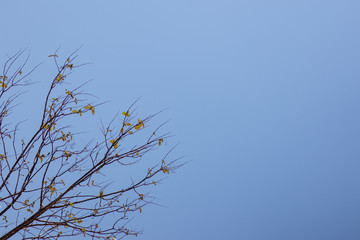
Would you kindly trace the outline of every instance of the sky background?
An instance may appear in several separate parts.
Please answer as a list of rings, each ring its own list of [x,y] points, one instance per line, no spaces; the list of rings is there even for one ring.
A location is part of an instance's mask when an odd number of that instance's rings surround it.
[[[166,128],[176,136],[168,146],[180,142],[173,156],[185,156],[184,161],[191,161],[168,179],[152,193],[164,207],[150,206],[131,223],[145,232],[139,239],[175,240],[192,239],[242,239],[246,240],[313,239],[360,239],[360,147],[360,118],[359,105],[360,75],[359,71],[360,57],[360,1],[296,0],[291,1],[267,0],[176,0],[58,1],[0,0],[1,17],[0,26],[0,54],[2,58],[25,48],[31,51],[29,66],[44,62],[31,78],[38,82],[24,97],[24,104],[41,102],[48,78],[53,72],[53,65],[47,56],[60,46],[64,57],[82,45],[78,61],[92,63],[77,71],[75,76],[81,81],[94,79],[85,89],[98,97],[100,101],[111,101],[97,110],[96,122],[108,120],[119,111],[123,111],[139,96],[138,110],[149,114],[167,108],[158,121],[172,119]],[[24,108],[24,117],[31,116],[32,108]]]

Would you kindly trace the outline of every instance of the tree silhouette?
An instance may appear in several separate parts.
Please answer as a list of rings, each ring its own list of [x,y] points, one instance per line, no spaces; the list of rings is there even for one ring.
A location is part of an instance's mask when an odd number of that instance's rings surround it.
[[[13,102],[20,97],[18,89],[30,86],[26,80],[36,67],[27,72],[23,69],[28,61],[28,57],[22,60],[25,51],[20,51],[5,61],[0,79],[0,208],[0,239],[7,239],[13,237],[24,239],[55,239],[63,237],[84,236],[103,239],[118,239],[128,236],[136,236],[142,232],[126,228],[131,216],[142,212],[145,205],[153,202],[149,192],[164,176],[179,167],[178,159],[167,161],[171,150],[164,153],[157,163],[144,170],[140,169],[129,184],[123,184],[116,182],[109,187],[106,171],[110,168],[126,168],[145,161],[148,152],[162,148],[162,143],[168,139],[171,135],[159,133],[163,124],[152,130],[147,125],[157,114],[150,115],[144,118],[138,118],[134,104],[113,119],[109,124],[101,126],[102,139],[90,140],[85,145],[76,141],[78,133],[71,133],[72,127],[67,124],[71,121],[80,121],[88,115],[93,115],[100,104],[88,103],[87,94],[82,90],[83,86],[68,90],[64,84],[74,71],[82,65],[75,65],[76,51],[61,62],[56,52],[48,57],[53,58],[56,68],[56,74],[52,80],[44,100],[41,121],[28,139],[20,137],[20,123],[15,124],[10,116],[20,108]]]

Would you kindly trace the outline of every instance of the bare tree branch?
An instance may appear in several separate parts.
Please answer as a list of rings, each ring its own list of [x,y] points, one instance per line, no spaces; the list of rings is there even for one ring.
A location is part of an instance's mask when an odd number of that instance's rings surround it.
[[[11,112],[16,111],[15,101],[21,96],[17,89],[30,85],[24,81],[37,66],[24,74],[24,65],[28,62],[29,55],[20,63],[24,51],[20,51],[5,61],[0,80],[0,232],[1,240],[13,237],[25,239],[53,239],[74,237],[78,235],[104,239],[120,239],[127,236],[136,236],[142,232],[127,228],[130,217],[135,214],[141,213],[146,205],[153,203],[153,199],[149,194],[149,189],[162,180],[162,175],[167,174],[181,166],[176,159],[171,161],[167,159],[171,150],[156,164],[141,172],[127,185],[116,184],[116,188],[112,185],[107,184],[107,177],[101,173],[110,168],[127,168],[143,162],[149,152],[160,149],[163,143],[172,135],[159,133],[164,124],[152,130],[148,129],[149,122],[161,112],[143,118],[135,119],[136,114],[134,107],[136,102],[121,114],[121,122],[117,120],[120,116],[115,116],[110,123],[101,127],[102,139],[92,140],[85,144],[74,144],[75,139],[80,133],[71,133],[71,127],[66,124],[69,120],[80,119],[90,114],[95,114],[95,110],[100,104],[87,103],[89,94],[83,92],[82,86],[69,90],[62,85],[75,69],[82,65],[75,65],[74,61],[77,57],[76,51],[60,63],[57,51],[48,57],[53,58],[57,71],[44,98],[40,122],[30,138],[26,140],[20,136],[21,130],[21,123],[11,124]]]

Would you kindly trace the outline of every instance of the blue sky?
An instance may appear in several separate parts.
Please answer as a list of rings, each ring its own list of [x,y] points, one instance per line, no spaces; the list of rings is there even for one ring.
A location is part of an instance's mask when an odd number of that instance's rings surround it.
[[[189,0],[175,1],[153,0],[119,1],[5,1],[1,2],[0,43],[0,57],[13,54],[21,48],[31,50],[31,64],[44,63],[33,76],[33,80],[41,82],[30,90],[37,93],[32,101],[40,101],[52,65],[47,56],[60,46],[64,56],[81,46],[79,61],[92,63],[78,71],[75,76],[82,81],[93,79],[87,89],[101,100],[110,102],[97,111],[96,121],[109,119],[141,96],[138,108],[149,114],[168,107],[161,117],[171,120],[167,127],[176,136],[173,143],[181,141],[174,154],[190,162],[152,193],[164,207],[151,206],[133,220],[134,225],[144,229],[144,234],[139,239],[177,240],[184,239],[244,239],[248,240],[273,239],[360,239],[360,194],[359,190],[360,174],[360,118],[359,105],[360,75],[359,70],[360,56],[359,1],[308,0],[296,1]]]

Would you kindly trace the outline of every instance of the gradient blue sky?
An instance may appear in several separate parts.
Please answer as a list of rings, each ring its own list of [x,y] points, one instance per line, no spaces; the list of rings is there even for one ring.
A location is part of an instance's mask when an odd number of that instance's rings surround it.
[[[359,100],[360,80],[359,64],[360,60],[360,1],[308,0],[295,1],[263,0],[177,0],[57,1],[1,0],[0,43],[0,56],[12,55],[22,47],[31,50],[31,65],[46,61],[34,75],[33,80],[45,82],[51,65],[47,56],[60,46],[65,55],[82,45],[79,60],[93,63],[77,72],[76,76],[84,80],[94,79],[87,89],[103,101],[111,100],[98,111],[97,119],[107,119],[125,108],[138,97],[143,97],[137,106],[148,114],[169,107],[162,117],[172,119],[167,128],[177,136],[174,142],[181,141],[175,155],[183,155],[191,162],[165,181],[153,194],[164,207],[151,206],[134,220],[133,224],[143,229],[145,234],[137,239],[175,240],[192,239],[216,240],[220,239],[269,240],[289,239],[310,240],[360,239],[360,124]]]

